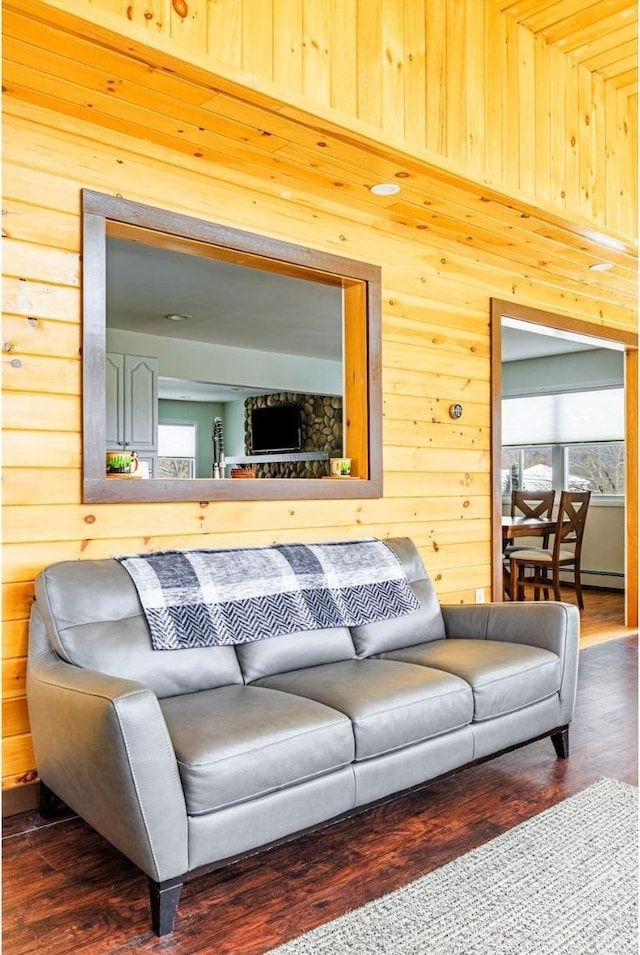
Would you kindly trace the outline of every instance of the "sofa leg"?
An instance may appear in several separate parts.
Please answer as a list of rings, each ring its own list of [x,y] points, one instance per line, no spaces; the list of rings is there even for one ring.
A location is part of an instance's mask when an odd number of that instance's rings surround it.
[[[159,883],[149,879],[149,892],[153,930],[159,937],[171,933],[173,929],[182,887],[182,883],[175,884],[171,882],[167,883]]]
[[[51,819],[55,816],[59,801],[57,796],[49,789],[44,782],[40,781],[39,798],[39,813],[43,819]]]
[[[566,759],[569,755],[569,728],[565,726],[565,728],[551,735],[551,740],[558,758],[561,759]]]

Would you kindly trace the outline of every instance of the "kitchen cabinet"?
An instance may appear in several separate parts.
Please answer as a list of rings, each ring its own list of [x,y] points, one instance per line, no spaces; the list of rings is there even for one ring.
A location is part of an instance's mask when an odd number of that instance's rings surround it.
[[[106,423],[107,451],[120,447],[137,452],[141,460],[150,463],[150,470],[154,472],[155,457],[157,453],[158,429],[158,358],[114,353],[106,353]]]

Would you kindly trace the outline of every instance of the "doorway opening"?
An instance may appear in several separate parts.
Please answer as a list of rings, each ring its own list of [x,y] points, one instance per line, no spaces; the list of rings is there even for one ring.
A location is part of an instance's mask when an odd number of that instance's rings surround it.
[[[638,404],[637,335],[631,332],[607,328],[598,325],[504,301],[491,299],[491,415],[492,431],[491,454],[492,506],[492,581],[494,600],[500,600],[502,593],[502,574],[501,523],[503,499],[503,395],[504,385],[503,361],[505,353],[520,360],[530,354],[555,356],[571,351],[592,351],[593,356],[615,357],[615,351],[623,355],[616,360],[622,364],[625,415],[624,440],[626,456],[624,510],[623,514],[625,619],[626,626],[638,626],[638,500],[637,477],[638,441],[637,408]],[[571,390],[571,382],[564,382],[565,391]],[[540,391],[546,390],[541,382]]]

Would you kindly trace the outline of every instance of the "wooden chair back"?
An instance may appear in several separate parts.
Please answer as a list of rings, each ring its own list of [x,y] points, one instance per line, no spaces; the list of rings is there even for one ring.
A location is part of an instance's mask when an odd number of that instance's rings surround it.
[[[551,519],[555,500],[555,490],[543,491],[512,490],[511,499],[511,518],[516,517],[518,513],[527,518]],[[542,539],[542,547],[546,549],[549,545],[549,534],[545,534]]]
[[[575,546],[575,554],[577,562],[579,563],[588,509],[590,501],[591,491],[579,492],[563,491],[561,495],[558,513],[558,522],[554,542],[554,562],[558,558],[560,550],[568,545]]]
[[[519,511],[525,517],[548,519],[551,518],[555,497],[555,490],[545,491],[537,491],[513,490],[511,497],[511,518],[515,517]]]

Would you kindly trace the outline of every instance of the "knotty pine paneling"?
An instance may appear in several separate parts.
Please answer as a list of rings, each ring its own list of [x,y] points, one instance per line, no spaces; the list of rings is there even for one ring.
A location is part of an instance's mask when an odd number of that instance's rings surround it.
[[[182,210],[199,214],[200,176],[192,182],[173,154],[165,153],[161,176],[143,176],[138,144],[132,154],[111,143],[101,130],[98,142],[92,129],[77,123],[75,134],[56,132],[56,118],[32,109],[21,119],[22,108],[13,103],[5,118],[7,177],[6,228],[12,251],[5,263],[9,280],[5,293],[13,351],[22,364],[3,377],[7,397],[4,459],[7,479],[4,536],[4,616],[12,633],[4,671],[5,691],[13,701],[24,693],[24,638],[36,571],[53,560],[104,556],[120,551],[162,547],[269,542],[276,539],[325,538],[363,532],[385,535],[416,530],[416,540],[423,541],[442,590],[454,599],[468,599],[476,586],[488,586],[489,499],[487,482],[486,389],[482,390],[477,426],[454,430],[433,404],[420,403],[428,372],[419,356],[432,350],[417,344],[428,325],[429,305],[422,310],[423,322],[401,314],[389,316],[389,348],[384,364],[403,381],[410,394],[394,395],[399,419],[388,413],[388,462],[394,493],[381,501],[336,502],[324,508],[318,502],[234,504],[164,506],[83,506],[80,502],[80,388],[78,280],[79,190],[84,184],[163,205],[167,196],[179,195]],[[437,374],[458,394],[459,376],[488,379],[486,296],[474,292],[476,315],[482,304],[481,331],[473,331],[474,308],[467,305],[457,327],[442,329],[430,392],[438,399]],[[322,234],[315,226],[316,214],[298,206],[295,219],[288,214],[288,204],[268,197],[255,182],[264,231],[274,230],[294,241],[305,241],[312,223],[321,246]],[[6,785],[34,766],[17,763],[30,752],[14,720],[5,727],[11,741],[4,772]],[[250,224],[245,195],[225,184],[224,220]],[[378,261],[391,259],[387,239],[371,234],[364,255]],[[47,290],[55,285],[58,293],[68,291],[67,306],[57,315],[47,294],[31,295],[32,286]],[[51,247],[47,221],[58,211],[65,226],[56,236],[59,248]],[[325,214],[325,229],[342,234],[344,223]],[[431,472],[429,502],[415,477]],[[446,293],[437,308],[440,323],[447,312]],[[458,445],[459,458],[452,470],[451,444]],[[458,536],[464,522],[474,526],[469,535]],[[76,165],[68,163],[69,151],[75,146]],[[472,367],[463,367],[465,353],[471,356]],[[38,428],[38,417],[47,418],[46,428]],[[439,299],[430,283],[429,298]],[[477,491],[470,479],[478,474]],[[77,233],[68,226],[75,218]],[[443,421],[437,430],[432,418]],[[393,289],[385,295],[395,302]]]
[[[8,778],[14,780],[17,785],[24,783],[32,782],[36,777],[35,769],[23,770],[24,766],[33,767],[35,762],[32,743],[30,734],[20,734],[13,736],[8,736],[3,739],[3,771],[6,772]]]
[[[25,698],[15,700],[9,699],[4,702],[2,706],[2,721],[4,733],[8,737],[13,737],[21,735],[25,735],[29,733],[29,724],[27,708]]]
[[[425,176],[424,169],[413,162],[406,163],[406,171],[401,172],[369,150],[366,155],[368,174],[383,179],[401,175],[408,200],[371,203],[371,196],[362,188],[363,156],[361,147],[329,135],[319,142],[316,129],[298,126],[292,136],[291,121],[270,114],[266,130],[262,130],[265,118],[257,108],[220,93],[210,98],[203,106],[223,119],[221,135],[216,121],[216,152],[213,156],[193,150],[194,145],[167,135],[167,129],[177,122],[181,133],[182,103],[177,98],[182,90],[182,82],[174,87],[174,98],[165,96],[162,116],[158,117],[157,131],[146,125],[143,131],[145,138],[186,151],[184,155],[197,157],[190,167],[201,166],[200,157],[230,166],[233,181],[250,183],[252,173],[263,178],[266,171],[274,182],[296,185],[301,181],[313,190],[316,203],[325,200],[335,208],[336,186],[351,203],[351,213],[370,223],[382,208],[399,226],[433,230],[455,242],[478,241],[479,221],[490,223],[490,229],[482,229],[481,246],[511,255],[527,253],[529,268],[547,268],[557,273],[567,255],[567,239],[583,262],[583,270],[601,253],[585,244],[581,227],[573,236],[564,235],[560,251],[554,234],[545,249],[547,232],[531,212],[524,214],[505,201],[493,202],[482,190],[477,196],[478,214],[469,211],[467,198],[461,205],[460,187],[442,179],[435,190],[433,177]],[[43,85],[19,90],[19,97],[67,108],[85,117],[88,89],[72,82],[68,101],[45,91],[56,88],[50,77]],[[92,97],[90,117],[105,126],[139,130],[138,126],[131,127],[131,103],[110,103],[108,112],[99,112]],[[622,268],[622,277],[630,266],[628,253],[607,249],[607,257]],[[602,300],[608,302],[615,287],[611,277],[597,289]],[[89,152],[81,161],[88,174],[96,162],[95,155]],[[20,156],[41,146],[37,143],[21,142]],[[55,187],[52,183],[32,182],[34,192]],[[58,115],[58,134],[64,136],[64,118]],[[274,133],[287,144],[273,149]],[[126,90],[131,102],[138,102],[141,94]],[[240,145],[229,137],[235,129],[241,136]],[[256,153],[256,146],[262,142],[268,155]],[[57,57],[57,66],[70,63],[67,58]],[[351,238],[341,232],[339,242],[349,242]],[[147,110],[146,123],[151,123],[154,112]],[[38,72],[31,70],[32,82],[36,83]],[[87,48],[84,53],[90,58],[94,48]],[[102,84],[111,83],[105,71]],[[226,121],[235,114],[233,127]],[[522,232],[529,230],[529,237],[524,241]],[[476,235],[468,236],[472,223]],[[116,61],[117,71],[122,65],[120,58]],[[83,80],[93,73],[84,71]]]
[[[27,620],[23,618],[17,621],[5,621],[3,625],[2,654],[2,659],[20,658],[24,658],[27,652],[28,630],[28,625]]]
[[[3,395],[3,427],[8,430],[32,430],[36,431],[47,430],[59,431],[63,429],[80,434],[81,428],[81,413],[76,395],[32,394],[17,391],[13,392],[6,389]],[[24,319],[15,321],[12,341],[18,341],[21,333],[25,326]],[[4,333],[6,336],[9,321],[4,326]],[[57,461],[48,462],[53,467],[57,467]],[[5,502],[7,489],[5,484],[3,488]],[[5,460],[5,464],[11,463]]]
[[[168,0],[94,0],[81,8],[83,17],[137,39],[150,39],[171,53],[282,97],[302,97],[315,107],[332,108],[373,126],[387,142],[405,142],[467,167],[474,177],[551,202],[571,213],[636,236],[637,161],[634,152],[638,116],[632,105],[638,80],[622,87],[620,75],[606,83],[534,32],[500,11],[494,0],[343,0],[337,5],[334,0],[188,0],[179,6]],[[612,186],[606,197],[599,195],[595,170],[602,167],[614,143],[605,144],[599,123],[602,117],[615,133],[615,164],[606,171]],[[76,0],[28,0],[31,7],[79,13]],[[10,0],[9,9],[26,6]],[[592,70],[600,65],[595,60],[587,62]],[[16,78],[13,66],[7,78]]]
[[[414,226],[408,216],[394,214],[385,227],[392,230],[398,241],[406,244],[405,260],[412,284],[421,297],[433,274],[441,279],[451,276],[448,306],[463,306],[470,302],[457,277],[463,267],[471,282],[475,271],[478,289],[484,294],[487,278],[486,264],[498,266],[492,277],[494,294],[507,298],[518,293],[529,299],[531,282],[516,287],[505,267],[504,259],[523,258],[531,268],[554,269],[540,278],[551,283],[546,301],[539,283],[536,292],[540,305],[557,305],[557,281],[553,274],[575,256],[584,262],[582,272],[593,258],[582,239],[547,225],[543,230],[533,217],[481,199],[471,213],[448,201],[448,190],[459,204],[459,194],[442,186],[443,200],[428,203],[427,220],[439,234],[436,243],[425,247],[407,240],[407,226]],[[635,295],[635,286],[630,277],[632,259],[626,254],[608,251],[606,256],[623,265],[614,278],[596,286],[597,278],[563,278],[563,298],[566,308],[597,321],[606,317],[611,324],[629,324],[628,307],[618,309],[615,304],[628,290],[615,291],[622,284]],[[253,205],[263,201],[253,193],[255,180],[251,175],[216,168],[219,184],[211,183],[196,160],[182,160],[202,184],[202,198],[194,198],[195,214],[224,219],[229,200],[226,186],[244,186],[245,228],[256,228]],[[350,196],[351,208],[342,230],[327,230],[322,219],[315,224],[319,245],[324,239],[332,250],[364,258],[369,227],[380,225],[380,206],[394,212],[397,203],[375,203]],[[166,187],[165,206],[180,210],[179,193],[174,193],[174,179],[165,179],[166,164],[157,159],[164,151],[145,143],[147,157],[128,153],[125,167],[120,168],[120,179],[138,178],[134,194],[152,203],[157,190],[145,184],[150,172],[157,187]],[[273,172],[284,176],[297,175],[297,184],[313,192],[315,205],[322,211],[328,210],[334,218],[344,216],[343,206],[337,198],[335,172],[320,176],[312,157],[304,153],[297,166],[286,167],[280,158],[273,164]],[[41,153],[43,134],[25,130],[20,140],[6,148],[7,159],[16,149],[16,165],[5,163],[5,178],[22,182],[20,158]],[[83,183],[98,188],[110,163],[101,161],[90,141],[82,146],[74,145],[83,174]],[[481,262],[460,252],[460,241],[476,242],[479,229],[479,245],[504,254],[494,257],[485,252]],[[50,176],[46,174],[41,184],[41,172],[33,172],[30,177],[32,193],[49,195]],[[295,203],[286,202],[281,219],[301,220]],[[56,134],[70,149],[74,140],[57,118]],[[291,198],[291,194],[270,183],[271,176],[265,186],[272,196]],[[30,297],[22,295],[11,307],[12,312],[27,310]],[[285,238],[290,234],[287,227],[278,232],[278,222],[269,231]],[[567,293],[572,290],[586,291],[591,297]],[[431,230],[431,226],[418,222],[416,229]],[[456,210],[456,220],[446,210]],[[341,161],[335,165],[348,172]],[[69,129],[75,128],[72,121],[66,121]],[[264,160],[271,166],[271,153]],[[547,253],[550,261],[539,258]],[[249,169],[257,168],[255,159]],[[346,198],[348,189],[340,193]]]
[[[3,598],[3,618],[7,620],[19,620],[28,618],[33,600],[33,583],[28,581],[23,582],[7,584],[3,585],[2,600]]]
[[[24,698],[26,681],[26,657],[19,658],[3,659],[2,668],[2,685],[3,699],[13,699]],[[3,736],[3,751],[5,741]]]
[[[42,483],[46,481],[47,499],[52,504],[70,504],[78,501],[81,491],[80,476],[75,468],[52,467],[47,469],[42,465],[47,463],[39,460],[33,468],[22,467],[17,462],[10,465],[6,463],[3,478],[3,505],[26,505],[39,499]],[[56,419],[53,415],[50,421],[51,427],[55,427]]]
[[[491,578],[489,445],[489,296],[512,298],[618,328],[634,323],[623,282],[634,280],[629,255],[617,252],[620,276],[617,287],[597,293],[579,277],[587,255],[578,234],[564,234],[561,222],[541,235],[541,225],[508,206],[481,200],[461,211],[459,191],[443,182],[424,220],[414,219],[424,184],[411,167],[402,204],[360,195],[352,185],[360,156],[348,143],[317,145],[317,132],[303,127],[295,140],[283,119],[270,137],[259,136],[256,107],[185,84],[185,108],[208,104],[223,121],[211,156],[195,157],[172,123],[176,89],[161,72],[148,70],[152,96],[144,103],[139,94],[146,78],[138,62],[113,54],[132,89],[123,114],[105,85],[98,124],[86,122],[81,86],[71,81],[58,88],[52,74],[28,94],[39,72],[22,39],[10,46],[21,95],[4,94],[4,225],[8,251],[3,292],[8,331],[20,368],[5,367],[3,608],[5,623],[3,689],[9,707],[5,733],[3,785],[10,788],[31,777],[35,768],[24,720],[24,686],[27,621],[36,573],[50,562],[165,548],[227,546],[368,535],[410,535],[417,541],[443,601],[471,601],[478,586],[488,590]],[[84,186],[380,264],[383,278],[383,368],[385,495],[380,501],[269,502],[163,505],[83,505],[80,500],[81,412],[79,191]],[[267,2],[260,8],[301,14],[299,43],[290,32],[289,82],[317,82],[333,102],[360,104],[387,114],[401,88],[408,103],[420,102],[421,67],[418,62],[409,94],[401,67],[400,34],[423,20],[409,0],[391,18],[389,56],[334,97],[331,84],[351,61],[336,65],[331,58],[332,20],[305,17],[306,4]],[[516,139],[503,139],[500,148],[468,139],[465,125],[444,125],[438,133],[443,142],[453,128],[461,153],[478,163],[480,153],[520,171]],[[244,18],[231,19],[224,37],[227,61],[244,70],[250,23]],[[355,51],[372,58],[383,34],[381,18],[373,16]],[[424,7],[425,30],[446,19],[446,4],[430,0]],[[448,95],[476,107],[467,86],[435,101],[442,118]],[[90,65],[98,86],[109,65],[103,50]],[[423,71],[427,86],[450,63],[444,56]],[[63,113],[42,107],[44,101],[57,106],[56,92],[79,110]],[[416,113],[434,133],[437,123],[426,102]],[[461,401],[466,415],[456,424],[447,415],[452,402]],[[341,16],[365,16],[363,3],[345,3]],[[538,250],[554,251],[556,272],[546,271]],[[145,8],[156,18],[172,10],[158,0]],[[394,96],[380,97],[381,83],[393,73]],[[31,42],[43,43],[53,35],[39,23]],[[58,70],[62,56],[52,54],[42,68]],[[218,14],[230,5],[210,2],[205,15]],[[223,141],[233,158],[233,168],[219,148]],[[505,103],[509,70],[505,70],[501,95]],[[143,28],[161,33],[158,18]],[[380,158],[380,173],[389,174],[389,162]],[[168,41],[180,36],[171,25]],[[477,21],[463,18],[466,31]],[[131,5],[136,18],[143,5]]]

